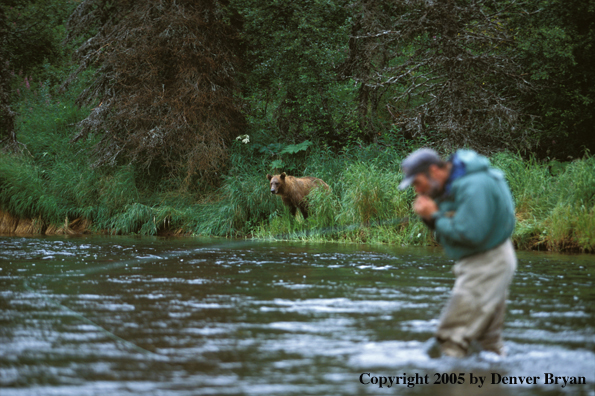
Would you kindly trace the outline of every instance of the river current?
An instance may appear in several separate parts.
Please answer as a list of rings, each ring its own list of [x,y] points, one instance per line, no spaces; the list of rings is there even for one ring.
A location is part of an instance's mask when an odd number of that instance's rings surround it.
[[[453,284],[452,264],[439,249],[331,244],[243,241],[220,239],[110,237],[106,236],[29,238],[0,236],[0,396],[50,395],[79,396],[90,395],[394,395],[595,395],[595,258],[591,255],[563,255],[535,252],[518,252],[519,264],[510,292],[504,334],[507,357],[476,351],[464,360],[435,356],[432,336]]]

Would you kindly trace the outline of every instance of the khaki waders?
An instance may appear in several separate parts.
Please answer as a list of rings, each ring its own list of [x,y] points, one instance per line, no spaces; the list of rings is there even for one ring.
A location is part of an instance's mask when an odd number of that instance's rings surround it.
[[[501,333],[504,321],[508,288],[512,280],[517,263],[514,247],[509,239],[497,247],[486,252],[463,258],[454,265],[453,269],[456,279],[450,299],[442,313],[436,337],[440,344],[442,353],[449,356],[462,357],[466,355],[471,341],[476,340],[484,349],[503,355]]]

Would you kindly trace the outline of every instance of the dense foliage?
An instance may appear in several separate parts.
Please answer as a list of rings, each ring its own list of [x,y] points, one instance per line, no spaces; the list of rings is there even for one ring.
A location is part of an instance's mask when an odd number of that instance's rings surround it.
[[[248,46],[244,87],[245,97],[250,105],[248,128],[260,144],[275,139],[288,143],[308,139],[323,141],[334,147],[342,147],[356,142],[390,144],[405,141],[420,141],[446,151],[465,145],[489,153],[506,149],[565,159],[579,156],[595,148],[592,118],[595,111],[594,70],[590,65],[595,27],[595,1],[566,2],[549,0],[537,0],[529,2],[464,0],[439,2],[417,1],[375,1],[303,0],[295,2],[259,2],[236,0],[232,2],[244,20],[243,36]],[[559,146],[561,139],[570,144]]]
[[[64,54],[60,42],[65,37],[61,21],[71,12],[72,8],[66,0],[4,0],[0,6],[0,142],[3,151],[14,152],[22,152],[24,148],[17,140],[14,123],[16,115],[12,105],[12,87],[16,74],[27,83],[32,76],[38,77],[41,68],[44,64],[49,68],[51,63],[59,63]],[[45,77],[50,77],[48,72]]]
[[[0,128],[3,152],[0,156],[0,210],[30,221],[41,233],[69,232],[82,224],[96,231],[150,235],[167,233],[402,244],[433,244],[432,236],[410,211],[412,193],[396,191],[402,156],[417,147],[431,145],[444,153],[469,145],[489,155],[506,173],[517,204],[516,244],[524,248],[595,250],[595,161],[586,151],[594,149],[593,117],[595,93],[593,54],[595,1],[534,0],[530,2],[463,0],[439,2],[418,1],[278,0],[183,1],[31,0],[10,2],[0,3]],[[324,179],[332,192],[312,195],[314,214],[306,221],[291,219],[282,204],[268,193],[266,173],[283,170],[295,176],[310,175]],[[14,226],[0,215],[0,230]]]
[[[386,118],[407,138],[425,137],[446,149],[466,145],[485,151],[511,146],[518,148],[530,146],[531,121],[524,111],[526,104],[520,102],[519,96],[530,89],[530,84],[521,76],[522,70],[517,55],[512,51],[514,44],[511,33],[504,22],[519,10],[504,2],[481,1],[477,0],[432,2],[419,1],[362,2],[361,19],[354,26],[350,40],[350,55],[342,70],[343,77],[350,76],[360,83],[360,108],[370,107],[375,118],[381,117],[376,110],[383,105]]]
[[[564,160],[578,157],[586,150],[595,151],[595,67],[595,0],[536,0],[527,4],[527,17],[511,22],[517,33],[518,50],[522,53],[525,72],[539,88],[532,100],[532,111],[538,115],[539,131],[536,135],[540,142],[536,151],[540,157],[556,157]]]
[[[309,139],[325,141],[337,147],[347,144],[350,138],[358,137],[357,117],[351,112],[356,87],[337,80],[336,68],[346,58],[345,45],[348,39],[349,15],[348,2],[343,0],[298,0],[290,2],[281,0],[263,2],[256,0],[234,0],[233,4],[241,13],[244,22],[243,37],[247,46],[244,94],[249,105],[250,132],[263,143],[283,142],[294,143]]]

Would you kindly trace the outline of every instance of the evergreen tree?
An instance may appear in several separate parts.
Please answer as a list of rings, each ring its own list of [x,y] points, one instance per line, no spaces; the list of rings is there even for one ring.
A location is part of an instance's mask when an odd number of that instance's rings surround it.
[[[379,95],[387,95],[384,105],[390,116],[405,138],[421,138],[428,139],[448,150],[459,146],[470,146],[485,152],[506,147],[517,148],[531,146],[532,118],[526,112],[526,103],[520,102],[520,96],[531,89],[531,84],[525,79],[511,32],[507,27],[507,19],[519,10],[510,4],[479,0],[454,0],[436,1],[418,0],[375,3],[372,7],[367,0],[359,0],[363,16],[356,20],[350,46],[350,56],[343,67],[343,74],[362,83],[362,92],[372,92],[376,95],[360,95],[360,107],[378,108]]]
[[[107,0],[83,0],[68,21],[69,39],[91,36],[75,51],[75,58],[81,66],[65,83],[65,87],[84,70],[95,70],[94,82],[80,95],[79,104],[95,104],[94,110],[80,123],[81,130],[73,140],[81,139],[91,133],[102,137],[95,151],[95,166],[133,162],[146,167],[155,166],[164,167],[173,174],[183,170],[190,177],[198,174],[203,180],[216,181],[225,165],[228,146],[232,138],[240,134],[245,124],[238,101],[234,96],[237,86],[236,75],[240,67],[241,46],[237,33],[237,21],[227,13],[225,2],[216,0],[124,0],[115,2]]]

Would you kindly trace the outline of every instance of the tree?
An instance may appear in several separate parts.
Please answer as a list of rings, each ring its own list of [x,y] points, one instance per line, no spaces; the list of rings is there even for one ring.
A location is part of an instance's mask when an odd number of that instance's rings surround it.
[[[525,16],[512,20],[522,56],[522,61],[529,77],[540,89],[530,98],[533,104],[532,111],[539,116],[538,122],[542,131],[539,135],[538,154],[543,157],[549,156],[564,160],[582,155],[585,150],[595,151],[595,63],[595,0],[540,0],[530,3],[531,7],[527,7]]]
[[[238,21],[228,14],[225,1],[211,0],[149,0],[135,1],[83,0],[68,20],[69,41],[77,37],[90,37],[76,51],[74,57],[81,67],[65,82],[64,88],[84,70],[95,70],[93,83],[80,95],[79,104],[96,104],[89,116],[80,123],[81,130],[73,140],[81,139],[91,134],[99,134],[101,139],[95,150],[95,166],[133,162],[146,167],[163,166],[173,174],[182,170],[190,177],[197,174],[204,180],[215,182],[225,165],[228,145],[232,138],[240,134],[245,126],[240,104],[234,95],[237,89],[236,75],[240,67],[240,57],[242,50],[238,36]]]
[[[246,74],[244,92],[250,105],[253,124],[260,137],[278,141],[296,143],[305,139],[325,140],[332,144],[344,144],[350,129],[351,107],[350,88],[345,89],[345,84],[337,80],[334,68],[345,59],[344,49],[348,37],[349,11],[345,6],[348,0],[273,0],[264,2],[259,0],[233,0],[233,4],[244,18],[243,38],[246,43]]]
[[[379,130],[378,123],[379,114],[378,110],[384,95],[388,89],[375,83],[378,71],[384,69],[391,58],[395,56],[394,50],[391,46],[392,40],[388,40],[382,35],[378,35],[373,33],[385,31],[387,26],[392,26],[399,15],[399,7],[394,7],[393,2],[378,0],[362,0],[350,5],[354,14],[351,25],[351,33],[348,44],[349,50],[349,56],[337,69],[339,79],[343,81],[355,80],[359,83],[357,99],[357,110],[361,135],[364,141],[369,142],[376,141]]]
[[[14,123],[16,115],[12,109],[10,100],[11,90],[10,86],[11,82],[11,78],[9,68],[10,57],[7,50],[9,38],[9,25],[3,7],[0,7],[0,145],[3,151],[13,152],[18,151],[19,145],[16,136]]]
[[[30,76],[32,72],[36,77],[40,75],[39,68],[45,62],[56,62],[62,57],[63,53],[61,46],[62,23],[72,6],[67,0],[3,0],[0,6],[0,145],[4,151],[13,152],[21,152],[25,146],[18,142],[15,127],[15,119],[17,115],[12,106],[13,93],[11,87],[16,75]]]
[[[349,62],[353,63],[350,76],[365,85],[369,91],[383,92],[391,97],[385,105],[394,123],[407,138],[422,137],[432,140],[447,149],[465,145],[485,151],[507,147],[526,147],[531,145],[532,118],[525,110],[526,106],[520,99],[532,86],[523,76],[523,71],[518,59],[512,34],[507,27],[507,18],[519,11],[513,3],[477,0],[452,0],[438,1],[418,0],[406,1],[402,0],[388,3],[383,7],[369,7],[365,29],[353,37]],[[354,62],[354,58],[367,58],[363,53],[369,46],[364,43],[372,41],[382,61],[363,63]],[[359,0],[363,5],[367,0]]]

